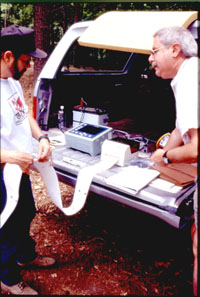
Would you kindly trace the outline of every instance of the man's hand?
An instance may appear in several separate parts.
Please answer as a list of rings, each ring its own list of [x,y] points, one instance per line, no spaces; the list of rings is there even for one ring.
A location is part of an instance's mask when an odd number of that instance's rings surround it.
[[[163,160],[163,156],[165,152],[165,150],[163,149],[157,149],[152,155],[150,158],[150,160],[151,160],[157,164],[160,165],[166,165],[164,161]]]
[[[52,165],[53,161],[52,156],[49,140],[44,138],[39,141],[38,152],[37,160],[41,162],[44,162],[50,160],[50,164]],[[32,135],[36,140],[40,139],[38,138],[43,135],[43,133],[35,119],[34,119],[30,113],[28,114],[30,126],[31,128]]]
[[[51,166],[53,162],[51,148],[49,142],[47,139],[41,139],[39,143],[38,150],[38,158],[37,156],[38,161],[43,162],[50,160],[50,162]]]
[[[4,163],[8,163],[15,164],[19,166],[23,172],[24,173],[29,174],[29,168],[33,163],[33,157],[29,154],[25,152],[18,151],[8,150],[1,149],[1,162]]]

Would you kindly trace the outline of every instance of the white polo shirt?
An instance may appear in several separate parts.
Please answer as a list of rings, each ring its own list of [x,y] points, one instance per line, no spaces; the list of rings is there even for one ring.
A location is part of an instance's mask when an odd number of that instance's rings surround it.
[[[12,78],[6,79],[1,79],[1,104],[0,113],[1,117],[0,121],[1,129],[1,148],[3,149],[23,151],[23,152],[32,153],[32,135],[29,122],[27,115],[28,111],[28,108],[25,102],[22,89],[20,83]]]
[[[198,114],[198,57],[192,57],[184,60],[184,61],[179,69],[177,74],[171,82],[171,86],[173,90],[175,98],[176,104],[176,128],[179,128],[184,143],[187,143],[191,140],[187,132],[190,129],[199,127]]]

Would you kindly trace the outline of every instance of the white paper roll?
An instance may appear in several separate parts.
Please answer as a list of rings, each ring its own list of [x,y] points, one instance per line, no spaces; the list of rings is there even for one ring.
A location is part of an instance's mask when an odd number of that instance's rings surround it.
[[[47,162],[41,162],[35,161],[34,166],[40,173],[46,185],[47,190],[52,201],[65,215],[69,216],[73,215],[77,213],[84,207],[87,197],[92,180],[95,175],[96,174],[100,173],[109,169],[117,163],[118,159],[110,156],[105,156],[103,160],[96,164],[91,166],[84,167],[79,171],[76,183],[73,199],[71,205],[67,207],[63,207],[57,175],[53,167]]]
[[[2,228],[15,209],[17,205],[19,197],[19,190],[22,173],[22,172],[21,168],[17,165],[13,164],[9,164],[7,163],[4,168],[3,172],[3,176],[7,194],[6,200],[6,204],[1,214],[1,228]]]

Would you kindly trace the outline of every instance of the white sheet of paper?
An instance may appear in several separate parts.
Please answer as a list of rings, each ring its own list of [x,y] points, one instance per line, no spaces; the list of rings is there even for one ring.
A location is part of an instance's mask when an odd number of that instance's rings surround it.
[[[4,176],[4,181],[7,193],[6,202],[6,204],[1,214],[1,228],[2,228],[15,209],[17,205],[19,197],[19,190],[22,173],[22,171],[18,165],[13,164],[9,164],[7,163],[4,168],[3,174]]]
[[[122,169],[122,171],[116,174],[114,174],[106,179],[106,183],[120,188],[121,187],[133,190],[136,193],[146,186],[147,185],[160,174],[157,170],[155,170],[147,168],[142,168],[135,166],[130,166]]]
[[[105,158],[98,163],[94,165],[85,167],[80,170],[78,175],[73,198],[71,205],[67,207],[63,207],[57,175],[55,169],[47,162],[41,162],[35,161],[34,166],[40,173],[46,185],[47,190],[52,201],[60,210],[68,216],[73,215],[77,213],[82,209],[85,204],[91,183],[94,176],[96,174],[107,170],[117,163],[118,159],[110,156]]]
[[[71,215],[72,215],[76,213],[82,209],[86,202],[86,201],[91,183],[93,178],[96,174],[100,173],[109,169],[113,166],[118,162],[118,158],[105,156],[104,159],[97,163],[91,166],[88,166],[83,168],[79,171],[75,187],[75,193],[74,191],[73,201],[70,207],[72,207],[67,211],[71,211]]]

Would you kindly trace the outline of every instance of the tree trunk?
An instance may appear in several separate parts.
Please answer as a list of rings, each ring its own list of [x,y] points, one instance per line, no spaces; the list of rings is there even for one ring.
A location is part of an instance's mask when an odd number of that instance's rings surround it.
[[[78,2],[74,3],[75,10],[74,13],[74,23],[78,22],[79,21],[80,21],[82,15],[82,11],[80,9],[80,3],[76,3]]]
[[[51,35],[49,26],[49,22],[48,18],[51,7],[49,4],[42,3],[36,4],[35,2],[34,7],[34,23],[35,37],[36,47],[40,49],[45,51],[48,55],[50,52],[50,43]],[[40,72],[46,61],[46,57],[45,59],[35,59],[34,68],[34,82],[35,82]]]

